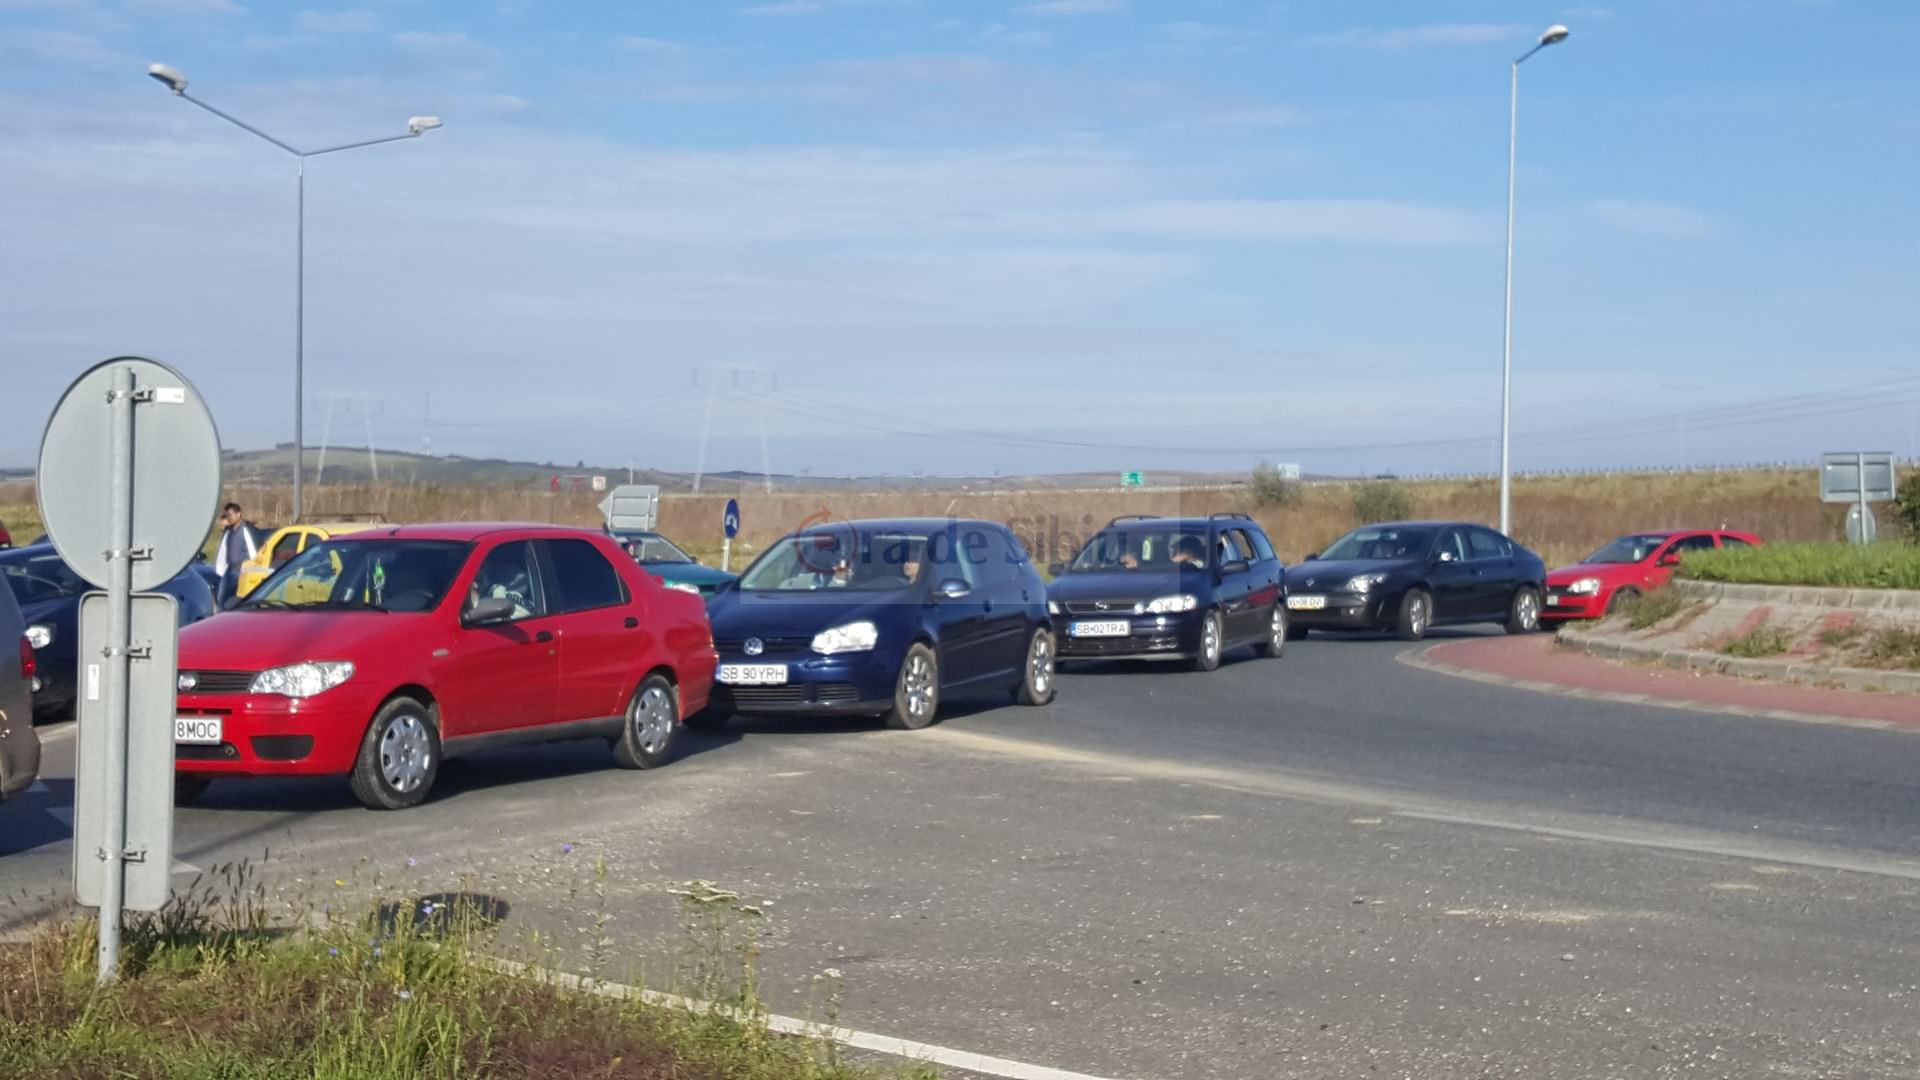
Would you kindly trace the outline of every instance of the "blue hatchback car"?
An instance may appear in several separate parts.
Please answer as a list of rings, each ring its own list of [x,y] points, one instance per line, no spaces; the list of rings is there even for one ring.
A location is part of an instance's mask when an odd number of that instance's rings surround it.
[[[695,727],[719,728],[734,714],[877,715],[893,728],[916,729],[933,722],[943,696],[962,691],[999,691],[1026,705],[1045,705],[1054,694],[1055,641],[1046,606],[1046,587],[1018,540],[1001,524],[977,520],[901,519],[830,523],[803,529],[776,542],[709,602],[709,615],[719,659],[710,710],[690,721]]]

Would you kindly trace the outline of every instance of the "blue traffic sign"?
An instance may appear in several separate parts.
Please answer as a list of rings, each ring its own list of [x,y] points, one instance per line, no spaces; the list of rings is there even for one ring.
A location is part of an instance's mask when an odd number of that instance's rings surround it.
[[[723,526],[726,539],[732,539],[737,535],[740,525],[740,510],[737,500],[729,498],[723,513]]]

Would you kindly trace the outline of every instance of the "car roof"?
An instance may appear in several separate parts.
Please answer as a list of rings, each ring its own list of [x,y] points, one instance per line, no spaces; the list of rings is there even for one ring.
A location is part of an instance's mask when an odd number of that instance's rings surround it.
[[[825,522],[805,527],[802,532],[832,532],[850,527],[861,532],[876,532],[894,530],[906,532],[921,531],[934,531],[956,526],[983,526],[998,529],[1000,524],[982,519],[935,517],[901,517],[889,518],[859,519]]]
[[[558,537],[578,538],[603,536],[597,531],[573,527],[530,523],[494,522],[464,522],[399,525],[378,525],[350,534],[342,534],[354,539],[389,538],[411,540],[432,540],[470,542],[503,534],[509,534],[525,538]]]
[[[380,522],[350,521],[332,522],[321,521],[295,523],[283,526],[275,534],[303,529],[324,532],[330,535],[345,535],[389,526]]]

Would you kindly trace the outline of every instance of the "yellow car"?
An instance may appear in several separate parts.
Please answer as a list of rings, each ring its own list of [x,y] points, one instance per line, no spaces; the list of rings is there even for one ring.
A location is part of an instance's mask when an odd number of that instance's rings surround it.
[[[236,590],[236,596],[245,597],[276,569],[307,547],[337,535],[346,535],[379,527],[386,524],[384,518],[369,514],[364,520],[344,520],[283,526],[271,534],[255,556],[242,564]]]

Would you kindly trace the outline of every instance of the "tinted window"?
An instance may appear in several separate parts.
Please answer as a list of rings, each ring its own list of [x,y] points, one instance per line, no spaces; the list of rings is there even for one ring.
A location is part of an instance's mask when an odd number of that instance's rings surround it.
[[[1242,529],[1233,529],[1222,532],[1221,536],[1224,552],[1224,561],[1240,561],[1249,562],[1253,561],[1253,547]]]
[[[522,619],[545,613],[545,608],[538,590],[530,541],[503,543],[488,553],[477,570],[469,591],[468,609],[481,599],[508,599],[514,604],[513,619]]]
[[[575,538],[544,541],[555,573],[557,594],[551,609],[562,611],[577,611],[621,604],[626,600],[625,590],[615,569],[590,542]]]
[[[1387,560],[1417,558],[1424,554],[1434,539],[1434,530],[1428,526],[1365,526],[1355,530],[1328,547],[1319,557],[1324,560]]]
[[[1467,558],[1466,545],[1459,529],[1449,529],[1440,538],[1436,547],[1436,553],[1450,553],[1455,560],[1462,561]]]
[[[23,559],[10,560],[0,569],[17,601],[23,605],[41,601],[80,594],[89,588],[88,584],[68,567],[58,556],[49,549],[46,553]]]
[[[1475,528],[1467,531],[1472,557],[1479,559],[1504,558],[1511,556],[1511,548],[1508,542],[1498,534],[1486,529]]]
[[[1263,531],[1251,528],[1248,532],[1258,557],[1262,561],[1268,561],[1276,558],[1275,553]]]
[[[297,553],[304,534],[294,533],[287,533],[270,550],[268,556],[268,563],[272,566],[277,566],[292,559]]]
[[[329,541],[312,546],[281,566],[263,586],[250,593],[240,606],[247,609],[314,608],[400,612],[423,612],[435,608],[465,561],[471,546],[453,541],[379,539],[359,541]]]
[[[1716,547],[1712,535],[1697,535],[1682,538],[1674,543],[1670,553],[1683,553],[1689,551],[1710,550]]]
[[[1746,548],[1752,546],[1749,542],[1741,538],[1729,535],[1722,535],[1720,539],[1723,547],[1732,548]]]
[[[1150,520],[1140,522],[1109,526],[1091,538],[1071,563],[1070,571],[1084,571],[1170,567],[1176,555],[1203,568],[1210,556],[1204,533]]]

